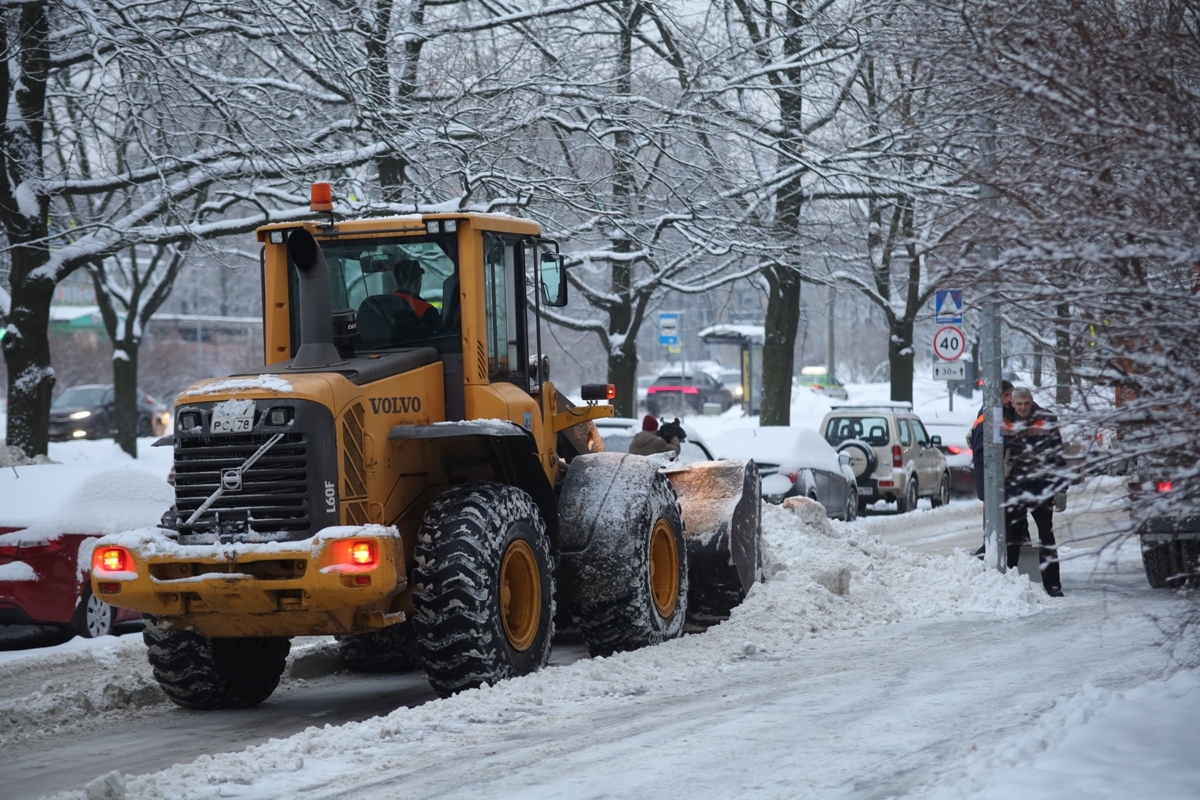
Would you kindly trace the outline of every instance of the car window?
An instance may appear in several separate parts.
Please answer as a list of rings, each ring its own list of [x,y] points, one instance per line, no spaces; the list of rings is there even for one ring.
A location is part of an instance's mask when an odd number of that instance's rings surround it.
[[[681,451],[678,457],[678,461],[682,463],[691,463],[711,460],[711,457],[698,444],[685,440],[681,445]]]
[[[913,418],[912,423],[917,442],[924,447],[929,447],[929,437],[922,424],[919,420]]]
[[[910,429],[907,420],[903,419],[898,419],[897,423],[899,431],[899,438],[901,446],[911,446],[912,440]]]
[[[102,386],[71,387],[51,403],[53,408],[90,407],[102,404],[106,389]]]
[[[835,447],[848,440],[854,439],[863,441],[873,446],[886,446],[890,439],[887,419],[883,417],[847,417],[830,417],[826,427],[825,438],[831,445]]]

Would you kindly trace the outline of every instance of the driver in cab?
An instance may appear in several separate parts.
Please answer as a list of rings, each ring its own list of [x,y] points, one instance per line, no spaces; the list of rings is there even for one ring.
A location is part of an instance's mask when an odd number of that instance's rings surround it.
[[[426,331],[432,334],[439,330],[441,322],[440,313],[437,308],[420,297],[420,290],[424,270],[416,260],[402,259],[393,263],[392,272],[397,288],[392,295],[405,301],[412,309]]]

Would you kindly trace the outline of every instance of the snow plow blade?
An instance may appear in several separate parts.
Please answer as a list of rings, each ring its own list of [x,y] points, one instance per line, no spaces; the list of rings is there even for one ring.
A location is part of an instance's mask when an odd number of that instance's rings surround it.
[[[728,617],[733,608],[744,600],[751,586],[761,578],[761,481],[755,461],[725,460],[674,465],[663,470],[673,485],[683,511],[689,574],[688,608],[690,622],[707,625]]]

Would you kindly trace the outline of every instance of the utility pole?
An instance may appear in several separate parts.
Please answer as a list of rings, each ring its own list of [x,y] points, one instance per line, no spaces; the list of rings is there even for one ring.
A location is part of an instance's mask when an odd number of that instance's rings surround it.
[[[836,379],[836,374],[835,359],[836,355],[835,344],[835,317],[836,289],[834,285],[830,284],[828,288],[828,316],[827,339],[827,374],[832,379]]]
[[[1005,525],[1002,427],[1003,419],[1001,396],[1002,372],[1002,347],[998,311],[999,276],[997,270],[998,250],[994,239],[989,239],[981,248],[986,270],[982,287],[981,352],[984,381],[985,434],[984,441],[985,566],[1004,572],[1007,568],[1007,546]],[[995,187],[986,182],[994,171],[994,120],[984,117],[980,142],[980,163],[985,182],[981,183],[980,196],[985,214],[993,215],[997,207],[997,193]]]

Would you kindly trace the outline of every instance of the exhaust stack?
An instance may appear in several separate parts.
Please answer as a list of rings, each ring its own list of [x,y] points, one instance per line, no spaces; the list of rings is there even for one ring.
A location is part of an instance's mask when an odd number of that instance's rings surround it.
[[[290,231],[286,247],[290,259],[297,268],[299,277],[299,336],[300,342],[290,368],[295,369],[307,369],[338,365],[346,363],[333,344],[333,332],[330,279],[327,265],[319,244],[309,232],[301,228]]]

